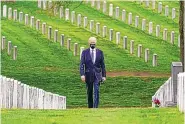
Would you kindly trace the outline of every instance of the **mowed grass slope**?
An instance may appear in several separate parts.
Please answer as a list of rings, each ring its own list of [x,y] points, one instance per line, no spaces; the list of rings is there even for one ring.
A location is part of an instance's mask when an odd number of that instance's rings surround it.
[[[102,14],[96,10],[92,8],[82,4],[77,8],[75,9],[76,13],[80,13],[85,16],[88,16],[88,20],[93,19],[99,22],[103,25],[108,25],[108,27],[112,27],[116,31],[122,31],[121,35],[128,35],[128,43],[131,39],[135,39],[135,52],[134,56],[130,56],[129,50],[123,50],[121,44],[118,48],[116,44],[115,46],[115,41],[110,43],[107,39],[103,39],[98,35],[98,47],[104,51],[106,61],[108,70],[120,70],[118,71],[126,70],[135,71],[145,71],[166,72],[170,72],[171,61],[179,61],[179,50],[177,46],[173,46],[168,42],[161,40],[153,36],[151,36],[138,29],[129,26],[125,24],[120,21],[115,20],[107,16]],[[64,21],[63,19],[59,19],[59,17],[49,16],[50,14],[37,8],[36,2],[17,2],[14,4],[7,4],[7,5],[17,9],[34,16],[39,19],[43,22],[47,22],[47,24],[53,26],[54,30],[56,27],[60,32],[65,34],[71,37],[73,42],[77,42],[81,45],[87,46],[87,41],[88,37],[92,36],[96,36],[95,34],[91,33],[86,30],[77,27],[73,25],[69,22]],[[141,58],[136,58],[137,46],[140,42],[144,48],[150,48],[150,63],[144,63],[144,51]],[[157,52],[158,56],[158,67],[152,67],[152,54]],[[70,11],[80,3],[76,2],[70,6]],[[141,64],[134,64],[135,62]],[[129,49],[129,44],[128,47]]]
[[[48,40],[44,37],[37,31],[18,23],[14,22],[10,20],[2,19],[2,35],[6,36],[7,40],[11,40],[13,44],[18,46],[18,59],[14,62],[11,57],[7,55],[6,50],[2,52],[2,74],[8,77],[13,78],[22,82],[51,92],[56,93],[67,96],[67,107],[86,106],[86,96],[85,85],[80,81],[80,77],[78,69],[79,61],[79,56],[74,57],[72,52],[67,51],[65,47],[60,47],[60,45],[52,42]],[[100,90],[101,94],[101,98],[100,103],[101,106],[151,106],[151,97],[167,78],[149,78],[127,77],[120,77],[110,78],[108,77],[106,82],[102,85]]]
[[[94,123],[103,124],[172,124],[176,123],[179,124],[183,124],[183,114],[182,114],[175,108],[161,108],[157,109],[147,108],[117,108],[107,109],[109,108],[101,109],[83,109],[77,108],[79,109],[58,110],[60,111],[52,110],[2,110],[2,123],[5,124],[73,124],[71,123],[80,124],[96,124]]]

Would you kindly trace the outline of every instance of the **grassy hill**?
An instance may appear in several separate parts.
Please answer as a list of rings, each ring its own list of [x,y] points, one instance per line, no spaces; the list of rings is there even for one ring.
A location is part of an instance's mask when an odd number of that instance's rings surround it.
[[[54,16],[47,12],[37,8],[37,2],[22,2],[18,1],[14,3],[1,2],[3,6],[5,3],[9,7],[20,10],[36,18],[41,20],[41,23],[44,22],[53,27],[53,30],[58,29],[60,34],[64,33],[66,37],[65,42],[68,37],[72,38],[72,50],[68,51],[65,47],[61,47],[59,43],[55,43],[47,39],[47,36],[42,35],[41,32],[35,30],[21,23],[2,18],[2,35],[6,36],[7,40],[11,40],[13,44],[18,46],[18,59],[14,61],[7,55],[6,50],[2,52],[2,75],[14,78],[24,83],[38,87],[48,91],[67,96],[67,107],[86,106],[86,96],[85,85],[80,80],[78,67],[79,63],[79,54],[75,58],[73,55],[73,43],[77,42],[81,46],[88,47],[87,41],[90,36],[96,36],[98,40],[98,47],[104,51],[107,70],[108,72],[113,71],[129,71],[131,72],[142,71],[169,73],[170,71],[170,65],[172,61],[178,61],[179,57],[178,58],[179,50],[177,45],[173,46],[171,44],[153,36],[147,34],[147,33],[126,24],[118,20],[113,19],[88,6],[83,4],[79,8],[75,9],[76,13],[80,13],[85,16],[88,16],[88,20],[92,19],[108,26],[109,27],[121,32],[121,34],[129,36],[129,40],[134,39],[136,43],[135,47],[138,43],[142,43],[145,48],[149,47],[151,51],[150,54],[155,53],[159,54],[159,66],[155,67],[152,67],[152,61],[150,57],[150,63],[145,63],[143,58],[139,58],[134,55],[130,55],[128,50],[124,50],[113,42],[108,41],[107,39],[90,32],[86,29],[73,25],[69,22]],[[110,106],[151,106],[151,97],[159,87],[169,77],[163,78],[154,78],[148,77],[144,78],[138,77],[108,77],[106,82],[101,87],[100,105],[109,107]],[[75,3],[70,6],[71,9],[79,3]]]
[[[82,46],[88,47],[87,42],[88,37],[92,36],[96,36],[98,39],[98,48],[102,49],[104,50],[107,67],[109,71],[113,70],[120,71],[126,70],[135,71],[143,71],[166,72],[170,72],[171,61],[179,61],[179,49],[176,45],[172,45],[168,42],[154,36],[149,35],[141,30],[128,25],[120,21],[111,18],[88,6],[83,4],[79,6],[79,7],[75,9],[76,13],[80,13],[84,16],[88,16],[88,20],[93,19],[97,22],[100,22],[101,26],[107,24],[108,28],[112,28],[116,31],[121,31],[121,36],[128,35],[128,42],[133,39],[135,42],[135,53],[132,57],[129,53],[129,50],[123,50],[120,45],[118,48],[115,42],[109,42],[108,40],[94,34],[82,28],[78,28],[78,27],[73,25],[69,22],[67,22],[63,19],[59,19],[59,17],[52,16],[49,12],[43,11],[36,6],[38,5],[34,2],[16,2],[16,4],[7,4],[12,7],[34,16],[39,19],[43,22],[47,22],[47,24],[52,26],[54,30],[55,29],[59,29],[59,34],[63,32],[66,36],[70,36],[72,38],[72,42],[78,42]],[[142,44],[144,48],[150,48],[150,63],[145,63],[143,58],[144,54],[143,51],[142,58],[138,58],[136,53],[138,44]],[[158,56],[158,61],[159,67],[152,67],[152,54],[157,52]],[[77,2],[73,2],[75,3],[69,6],[70,10],[80,4]],[[129,43],[128,46],[129,49]],[[167,24],[170,25],[172,24]]]
[[[10,20],[4,19],[2,21],[2,34],[6,36],[8,40],[12,40],[13,44],[18,46],[18,59],[14,62],[11,57],[6,54],[6,50],[2,52],[2,74],[8,77],[12,77],[25,83],[31,85],[53,92],[63,95],[67,95],[67,100],[68,106],[85,106],[86,102],[85,85],[80,81],[78,68],[79,62],[79,57],[74,57],[72,52],[68,52],[65,47],[60,47],[59,44],[54,43],[48,40],[44,37],[37,31],[18,23],[16,23]],[[151,97],[157,89],[167,78],[150,78],[128,77],[116,77],[114,78],[108,78],[105,85],[102,85],[101,90],[101,101],[102,105],[107,106],[151,106]]]

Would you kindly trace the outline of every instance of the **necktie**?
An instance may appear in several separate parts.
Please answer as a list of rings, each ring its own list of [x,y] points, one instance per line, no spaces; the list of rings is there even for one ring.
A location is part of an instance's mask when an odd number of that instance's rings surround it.
[[[91,56],[93,64],[94,64],[94,50],[92,48]]]

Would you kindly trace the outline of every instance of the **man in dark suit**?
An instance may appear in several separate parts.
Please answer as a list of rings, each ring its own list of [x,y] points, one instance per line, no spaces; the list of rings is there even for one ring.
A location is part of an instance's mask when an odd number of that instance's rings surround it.
[[[105,81],[106,79],[106,73],[104,61],[104,56],[102,51],[96,48],[96,41],[97,41],[95,37],[90,37],[88,43],[89,41],[89,46],[91,47],[83,51],[81,55],[80,70],[81,80],[84,82],[86,82],[87,91],[88,103],[88,108],[98,108],[99,100],[99,90],[100,82]],[[94,104],[93,101],[93,86],[94,88]]]

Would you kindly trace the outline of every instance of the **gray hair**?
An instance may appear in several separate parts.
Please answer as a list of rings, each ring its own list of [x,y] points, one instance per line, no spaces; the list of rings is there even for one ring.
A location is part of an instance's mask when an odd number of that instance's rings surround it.
[[[98,40],[94,37],[90,37],[88,41],[89,43],[94,42],[96,43],[97,41]]]

